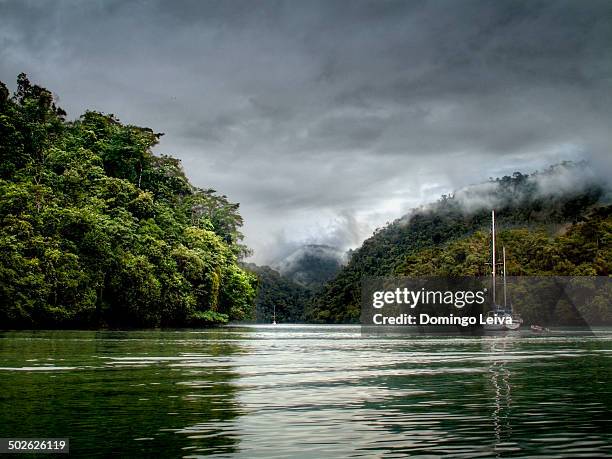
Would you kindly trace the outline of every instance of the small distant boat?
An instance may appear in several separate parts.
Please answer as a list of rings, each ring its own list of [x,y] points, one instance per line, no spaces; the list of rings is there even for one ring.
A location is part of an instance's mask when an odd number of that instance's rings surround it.
[[[547,328],[535,324],[530,326],[531,331],[538,333],[548,332],[551,331]]]
[[[508,306],[507,295],[506,268],[506,254],[505,247],[503,247],[503,305],[496,304],[496,273],[497,267],[495,233],[495,213],[493,209],[492,214],[492,295],[493,301],[492,310],[488,312],[487,319],[495,319],[489,321],[484,325],[484,329],[488,331],[500,331],[517,330],[521,327],[523,320],[519,314],[513,312],[511,302]]]
[[[275,303],[273,306],[273,318],[272,325],[276,325],[277,323],[275,317],[276,317],[275,314]]]

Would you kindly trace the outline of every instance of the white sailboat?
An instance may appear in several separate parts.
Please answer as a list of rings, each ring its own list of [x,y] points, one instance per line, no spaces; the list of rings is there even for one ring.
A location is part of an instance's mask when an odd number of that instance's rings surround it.
[[[484,325],[484,329],[490,331],[496,331],[515,330],[519,329],[523,322],[521,316],[513,312],[512,305],[508,306],[507,295],[506,268],[506,252],[505,247],[502,248],[503,270],[503,305],[498,304],[496,298],[496,274],[497,266],[496,251],[495,228],[495,211],[492,209],[492,298],[493,300],[492,309],[487,315],[488,323]]]
[[[275,303],[273,306],[273,318],[272,325],[276,325],[277,324],[276,321],[275,316],[276,318],[275,313]]]

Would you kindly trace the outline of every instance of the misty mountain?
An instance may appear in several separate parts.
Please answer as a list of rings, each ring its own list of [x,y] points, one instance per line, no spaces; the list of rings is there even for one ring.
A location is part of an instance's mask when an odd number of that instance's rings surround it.
[[[417,209],[378,230],[350,255],[348,262],[311,302],[305,316],[309,322],[357,322],[360,310],[360,283],[363,276],[403,274],[410,272],[408,268],[410,257],[423,254],[427,249],[444,247],[455,241],[470,237],[480,231],[489,231],[491,209],[495,209],[499,229],[523,228],[528,231],[540,231],[552,238],[569,227],[581,224],[593,210],[609,202],[609,185],[597,179],[587,164],[565,162],[540,172],[529,175],[519,172],[460,190],[450,195],[444,195],[436,202]],[[574,275],[572,255],[564,252],[569,245],[560,243],[556,256],[548,269],[560,275]],[[542,274],[547,272],[542,266],[533,270],[532,274]],[[598,231],[607,231],[603,224],[596,227]]]
[[[252,263],[243,263],[246,269],[256,274],[259,280],[258,292],[256,299],[256,321],[262,323],[270,323],[275,310],[277,323],[294,323],[304,321],[304,314],[306,307],[310,302],[317,291],[327,282],[333,279],[343,266],[346,256],[341,250],[327,245],[317,244],[309,244],[298,248],[287,256],[277,261],[273,267],[267,266],[262,266]]]
[[[346,258],[346,254],[339,249],[328,245],[316,244],[308,244],[299,248],[284,258],[274,263],[273,268],[277,270],[282,276],[298,284],[311,289],[316,289],[333,279],[345,263]]]

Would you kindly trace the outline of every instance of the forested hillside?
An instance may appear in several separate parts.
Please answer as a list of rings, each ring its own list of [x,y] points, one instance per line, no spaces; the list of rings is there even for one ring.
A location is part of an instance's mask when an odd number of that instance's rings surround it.
[[[508,238],[507,246],[511,255],[510,274],[606,275],[610,273],[610,220],[609,207],[599,209],[607,191],[600,182],[583,174],[586,164],[563,163],[538,174],[528,175],[519,173],[490,181],[482,186],[472,187],[450,196],[444,196],[435,204],[419,209],[379,230],[352,254],[350,261],[309,305],[305,319],[314,322],[356,322],[359,316],[360,304],[360,282],[364,275],[467,275],[484,274],[489,253],[485,243],[490,223],[490,210],[495,207],[499,229],[514,231],[502,232],[502,238]]]
[[[261,266],[251,263],[244,263],[244,267],[257,275],[259,282],[256,300],[256,321],[262,323],[272,323],[274,311],[277,323],[299,323],[305,321],[304,314],[309,303],[326,282],[332,279],[341,268],[345,256],[339,249],[325,245],[306,244],[274,263],[273,267],[267,266]]]
[[[242,236],[239,230],[242,223],[237,206],[213,191],[196,188],[188,182],[176,158],[154,155],[151,150],[161,136],[150,129],[123,124],[112,115],[88,112],[75,121],[67,121],[65,112],[55,105],[51,92],[33,84],[23,74],[18,77],[17,91],[12,96],[4,84],[0,83],[0,321],[2,328],[21,327],[180,326],[241,320],[252,316],[256,284],[255,276],[243,270],[236,261],[246,250],[240,243]]]
[[[251,263],[246,263],[245,268],[253,272],[258,276],[259,282],[259,286],[256,299],[256,321],[260,323],[271,323],[275,311],[277,323],[298,323],[304,321],[304,314],[305,306],[310,302],[315,290],[295,282],[291,279],[281,274],[277,271],[267,266],[258,266]]]
[[[603,206],[592,209],[581,222],[560,229],[557,234],[552,234],[543,227],[533,229],[521,228],[505,229],[497,233],[497,247],[506,247],[507,276],[514,276],[612,276],[612,206]],[[489,232],[479,231],[472,235],[440,246],[423,249],[406,257],[403,263],[397,267],[395,274],[403,276],[489,276],[488,262],[491,256],[491,238]],[[609,291],[600,291],[601,295],[593,301],[579,305],[580,315],[571,307],[563,309],[559,304],[553,313],[533,295],[531,289],[509,299],[527,323],[543,323],[549,325],[574,325],[585,319],[592,325],[612,324],[612,311],[609,304]],[[522,290],[519,282],[517,287],[511,291]]]

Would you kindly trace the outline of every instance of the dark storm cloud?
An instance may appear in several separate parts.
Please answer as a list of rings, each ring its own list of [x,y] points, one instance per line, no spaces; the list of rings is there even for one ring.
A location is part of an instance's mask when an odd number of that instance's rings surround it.
[[[304,242],[355,245],[370,229],[396,217],[410,207],[461,186],[515,170],[529,171],[560,160],[587,157],[604,173],[610,172],[610,128],[612,115],[612,3],[605,1],[325,1],[317,2],[245,1],[106,1],[88,2],[0,1],[0,80],[11,83],[20,71],[53,90],[72,117],[89,108],[117,114],[122,120],[166,132],[159,150],[180,157],[189,176],[200,186],[213,187],[242,203],[248,239],[262,262],[283,251],[278,245]]]

